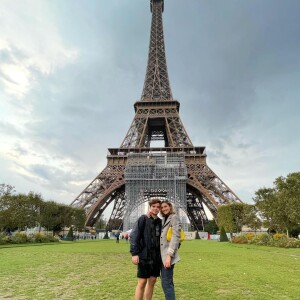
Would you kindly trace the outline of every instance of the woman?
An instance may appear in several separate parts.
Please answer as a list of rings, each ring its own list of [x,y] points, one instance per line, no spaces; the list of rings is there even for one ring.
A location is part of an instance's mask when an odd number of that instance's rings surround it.
[[[181,226],[179,218],[175,213],[172,203],[167,200],[161,202],[161,215],[163,216],[161,238],[161,243],[160,247],[162,262],[161,275],[162,287],[164,291],[165,297],[166,300],[175,300],[175,294],[173,278],[173,274],[175,263],[179,261],[178,251],[180,240],[180,234]],[[170,227],[172,227],[172,236],[170,241],[167,241],[167,233]]]

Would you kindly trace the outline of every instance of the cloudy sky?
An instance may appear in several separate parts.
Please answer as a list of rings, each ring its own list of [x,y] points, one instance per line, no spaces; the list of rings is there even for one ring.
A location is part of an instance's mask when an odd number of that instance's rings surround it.
[[[151,18],[148,0],[91,0],[87,1],[71,0],[0,0],[0,183],[12,184],[18,192],[27,193],[31,191],[41,193],[45,200],[54,200],[68,204],[85,188],[106,165],[107,148],[119,147],[134,116],[133,103],[140,99],[146,70]],[[245,202],[250,202],[256,190],[264,186],[270,187],[276,177],[300,171],[300,98],[300,0],[165,0],[164,27],[169,76],[173,95],[181,104],[180,116],[189,135],[195,146],[206,146],[207,163],[219,177]]]

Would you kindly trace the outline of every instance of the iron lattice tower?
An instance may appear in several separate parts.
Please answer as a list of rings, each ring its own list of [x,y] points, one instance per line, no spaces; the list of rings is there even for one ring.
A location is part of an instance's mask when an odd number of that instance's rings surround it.
[[[87,212],[86,225],[93,226],[108,206],[113,202],[113,208],[108,225],[111,229],[118,228],[122,225],[126,207],[128,208],[128,202],[125,196],[125,171],[130,155],[152,155],[152,153],[160,153],[167,156],[178,155],[184,155],[184,166],[187,170],[185,182],[185,198],[186,204],[185,211],[194,228],[200,230],[208,219],[204,208],[204,204],[215,218],[217,209],[221,205],[241,201],[238,197],[209,167],[206,162],[205,147],[194,147],[183,125],[179,116],[180,103],[173,99],[168,75],[165,50],[162,14],[164,10],[164,0],[150,0],[150,6],[152,14],[151,30],[147,70],[141,99],[134,104],[135,114],[133,121],[120,147],[108,149],[107,164],[103,171],[74,199],[71,206],[85,208]],[[150,141],[164,140],[164,147],[158,148],[150,148]],[[148,194],[148,198],[152,196],[160,196],[158,190],[153,194]]]

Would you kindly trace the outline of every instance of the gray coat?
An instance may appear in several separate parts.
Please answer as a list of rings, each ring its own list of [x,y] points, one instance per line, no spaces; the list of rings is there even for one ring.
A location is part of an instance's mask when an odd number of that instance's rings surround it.
[[[170,214],[167,219],[163,219],[162,229],[161,236],[160,250],[161,252],[162,261],[163,263],[166,259],[167,255],[169,255],[172,257],[171,262],[171,264],[174,264],[180,260],[178,253],[178,249],[180,241],[180,234],[181,226],[179,218],[176,214]],[[172,227],[172,237],[171,241],[168,242],[166,238],[168,230],[171,225]]]

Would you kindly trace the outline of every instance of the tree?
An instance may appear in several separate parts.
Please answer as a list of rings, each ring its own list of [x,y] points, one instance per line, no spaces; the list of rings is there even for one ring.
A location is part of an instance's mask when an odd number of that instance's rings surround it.
[[[98,230],[101,230],[106,229],[107,225],[107,220],[101,215],[98,220],[95,224],[95,228]]]
[[[262,227],[262,222],[259,216],[259,209],[254,205],[249,205],[245,212],[245,224],[250,228],[254,230],[254,232],[255,232]]]
[[[0,198],[5,195],[10,195],[14,193],[15,191],[14,187],[10,185],[4,184],[0,184]]]
[[[300,176],[300,172],[288,174],[286,178],[281,176],[274,180],[273,188],[262,188],[256,191],[253,200],[255,201],[256,205],[260,211],[263,222],[266,227],[277,232],[286,232],[288,234],[291,229],[300,225]]]
[[[215,221],[216,220],[209,220],[209,222],[208,223],[204,225],[204,231],[205,231],[211,234],[216,234],[218,232],[219,228]]]
[[[61,228],[68,227],[70,227],[72,225],[73,219],[73,208],[70,206],[65,205],[63,204],[59,204],[60,210],[60,224]]]
[[[41,209],[41,225],[51,231],[57,232],[61,231],[65,227],[75,226],[74,229],[80,231],[84,229],[84,226],[86,217],[84,209],[76,208],[62,204],[60,204],[54,201],[47,201],[42,204]]]
[[[224,227],[221,227],[220,236],[220,242],[227,242],[228,240],[227,234],[226,233]]]
[[[40,210],[43,202],[43,198],[42,198],[41,194],[30,192],[29,192],[27,196],[27,221],[27,227],[33,227],[37,225],[40,225],[41,218],[40,214]]]
[[[255,192],[255,197],[252,199],[255,201],[256,205],[260,212],[260,214],[263,220],[263,223],[266,227],[271,228],[275,228],[276,226],[276,212],[278,209],[277,204],[276,194],[274,189],[272,188],[261,188]]]
[[[84,209],[78,208],[73,208],[72,211],[72,225],[73,225],[75,230],[81,231],[83,230],[85,226],[86,214]]]
[[[228,232],[232,233],[241,231],[243,225],[245,225],[246,221],[246,217],[249,205],[241,203],[234,203],[230,204],[221,206],[218,208],[217,217],[219,228],[224,227],[224,229]]]
[[[10,205],[9,204],[8,197],[14,193],[15,191],[13,186],[9,185],[2,183],[4,184],[0,184],[0,230],[8,229],[9,227],[7,223],[10,213],[9,209]]]
[[[14,194],[14,187],[6,184],[0,184],[0,229],[13,230],[17,229],[21,230],[30,227],[41,226],[55,232],[59,231],[66,227],[74,226],[74,229],[79,230],[83,230],[86,216],[83,209],[76,208],[66,205],[57,203],[53,201],[43,201],[42,196],[39,194],[31,192],[27,194]]]
[[[107,229],[103,238],[104,239],[109,239],[108,233]]]
[[[23,194],[10,195],[12,194],[4,194],[0,199],[0,227],[2,228],[17,229],[21,230],[27,227],[35,227],[40,220],[40,209],[42,202],[41,195],[31,192],[27,195]]]
[[[49,231],[60,231],[61,229],[61,216],[60,205],[57,203],[53,201],[47,201],[42,204],[41,209],[41,226],[46,228]]]
[[[66,237],[66,240],[71,241],[75,240],[74,239],[73,227],[71,226]]]
[[[293,225],[300,225],[300,172],[292,173],[288,174],[286,178],[282,177],[282,176],[277,178],[274,183],[276,188],[277,194],[278,192],[279,201],[285,203],[285,208],[287,212],[289,220]]]
[[[298,238],[298,237],[300,233],[300,225],[298,226],[297,226],[290,228],[289,232],[290,236],[295,237],[293,238]]]

